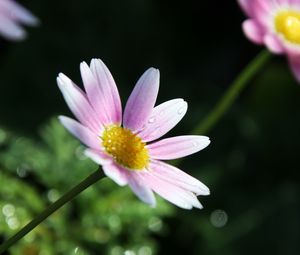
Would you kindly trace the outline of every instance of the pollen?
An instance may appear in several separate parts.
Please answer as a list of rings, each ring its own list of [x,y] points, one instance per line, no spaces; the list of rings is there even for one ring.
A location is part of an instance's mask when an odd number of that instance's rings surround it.
[[[116,162],[130,170],[143,170],[148,165],[149,161],[149,156],[148,151],[144,142],[135,134],[131,130],[118,126],[113,125],[105,128],[102,137],[102,144],[106,152],[112,156]]]
[[[286,11],[280,11],[275,17],[275,28],[277,32],[283,35],[286,40],[292,43],[300,44],[300,11],[284,10]]]

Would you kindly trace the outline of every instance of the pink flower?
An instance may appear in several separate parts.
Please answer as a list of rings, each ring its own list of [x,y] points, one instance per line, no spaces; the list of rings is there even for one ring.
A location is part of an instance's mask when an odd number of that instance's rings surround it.
[[[265,44],[272,53],[279,54],[285,54],[289,61],[290,66],[297,80],[300,81],[300,0],[238,0],[240,5],[244,11],[250,18],[243,23],[243,28],[244,32],[249,39],[255,43],[260,44]]]
[[[27,10],[13,0],[0,0],[0,34],[7,39],[12,40],[21,40],[25,39],[26,35],[25,31],[20,24],[32,26],[36,26],[39,22],[37,18]]]
[[[89,67],[84,61],[80,66],[81,74],[86,94],[68,78],[64,74],[60,73],[57,79],[58,85],[69,107],[79,122],[64,116],[59,117],[60,121],[68,130],[88,147],[85,151],[86,155],[98,164],[102,165],[104,173],[118,184],[122,186],[128,184],[135,194],[143,201],[153,206],[156,202],[153,191],[172,203],[182,208],[189,209],[193,207],[203,208],[197,199],[197,195],[209,195],[209,189],[199,181],[175,167],[161,161],[162,160],[170,160],[186,156],[199,151],[207,146],[210,142],[208,137],[202,136],[178,136],[155,141],[174,127],[183,117],[187,110],[187,103],[182,99],[174,99],[154,107],[159,89],[159,70],[152,68],[147,70],[138,81],[126,104],[123,116],[118,90],[111,74],[103,62],[98,59],[93,59]]]

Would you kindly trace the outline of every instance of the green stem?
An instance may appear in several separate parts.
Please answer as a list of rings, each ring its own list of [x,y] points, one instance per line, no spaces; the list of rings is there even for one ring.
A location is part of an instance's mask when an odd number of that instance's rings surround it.
[[[254,58],[239,75],[228,88],[227,90],[221,99],[213,109],[203,121],[193,130],[192,134],[205,134],[209,132],[214,126],[223,116],[234,102],[240,93],[246,86],[248,84],[249,80],[253,78],[253,76],[257,74],[261,67],[265,65],[272,55],[266,50],[264,50]]]
[[[38,215],[30,222],[26,225],[19,231],[13,236],[4,242],[0,247],[0,254],[2,254],[14,244],[31,231],[38,225],[42,222],[49,216],[60,208],[68,202],[70,201],[83,191],[96,182],[104,177],[103,172],[98,169],[97,171],[93,173],[65,194],[59,199],[48,207]]]

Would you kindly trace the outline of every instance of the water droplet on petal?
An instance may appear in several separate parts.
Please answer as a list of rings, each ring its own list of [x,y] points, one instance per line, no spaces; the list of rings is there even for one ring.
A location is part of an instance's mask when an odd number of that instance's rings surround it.
[[[152,124],[153,123],[155,122],[156,118],[153,116],[149,118],[148,123]]]
[[[195,141],[192,142],[193,147],[198,147],[199,146],[199,142]]]
[[[163,110],[159,112],[159,116],[163,116],[165,113],[165,111]]]
[[[179,108],[177,112],[179,115],[183,114],[184,110],[185,112],[185,107],[180,107],[182,108]]]

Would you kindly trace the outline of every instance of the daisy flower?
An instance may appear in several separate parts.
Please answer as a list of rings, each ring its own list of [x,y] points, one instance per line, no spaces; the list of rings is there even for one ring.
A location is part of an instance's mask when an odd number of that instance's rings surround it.
[[[83,61],[80,66],[80,70],[85,90],[85,93],[61,72],[57,78],[57,82],[66,102],[78,121],[61,115],[59,119],[66,129],[88,147],[85,151],[86,156],[102,166],[104,173],[119,185],[129,185],[133,192],[144,202],[154,206],[156,202],[154,192],[176,205],[184,209],[203,208],[196,195],[209,195],[209,189],[199,181],[175,167],[160,160],[170,160],[186,156],[199,151],[207,146],[210,142],[208,137],[202,136],[177,136],[156,141],[174,127],[183,117],[187,110],[187,103],[182,99],[174,99],[154,107],[159,89],[159,70],[152,68],[148,69],[139,79],[126,104],[123,116],[119,93],[111,73],[102,61],[98,59],[93,59],[89,66]]]
[[[0,34],[7,39],[12,40],[16,40],[16,41],[25,39],[26,35],[25,30],[21,26],[21,24],[32,26],[36,26],[39,22],[37,18],[31,13],[13,0],[0,0]]]
[[[285,54],[287,57],[292,71],[298,81],[300,81],[300,0],[238,0],[241,7],[249,18],[249,19],[243,22],[243,28],[245,35],[253,42],[257,44],[264,44],[272,53],[279,54]]]

